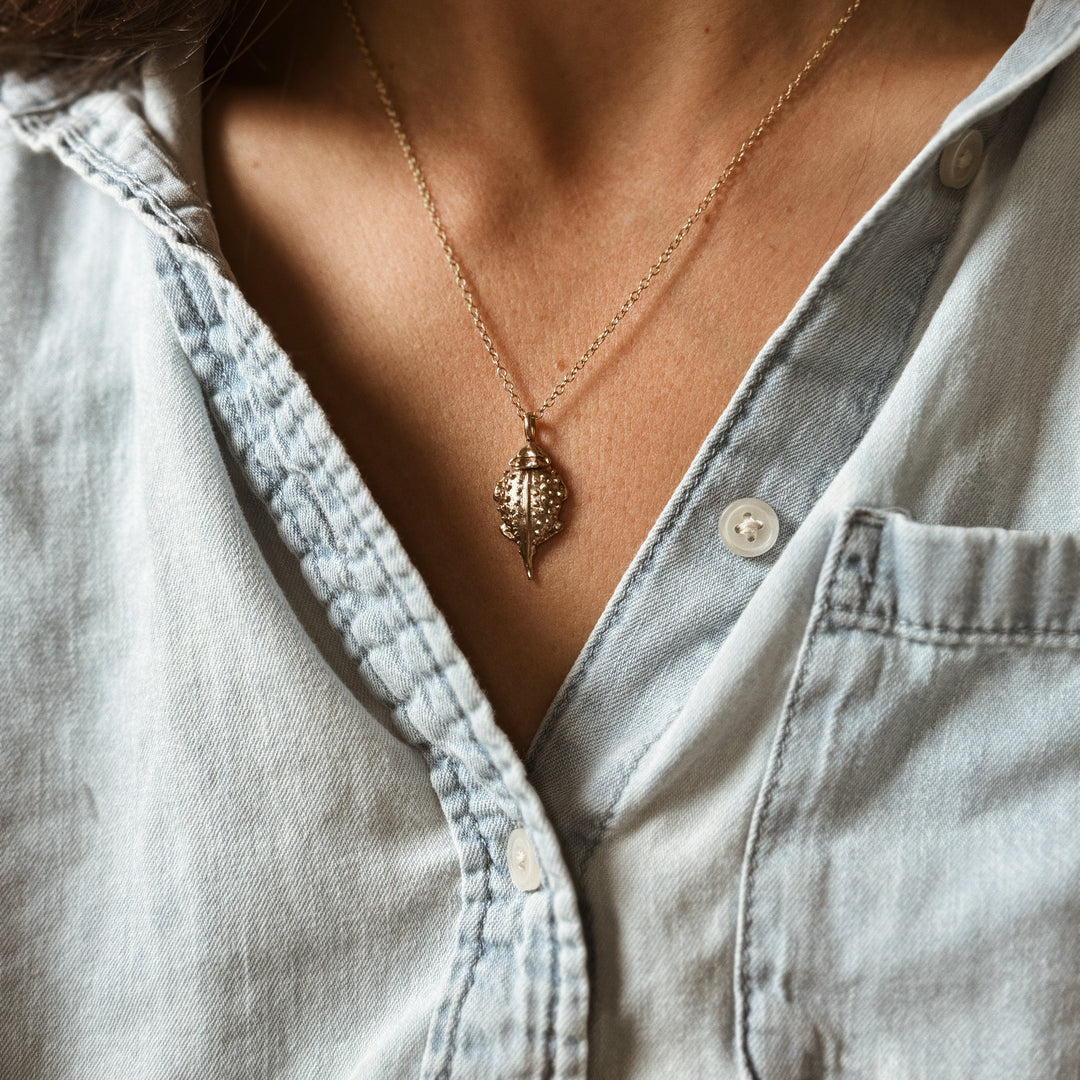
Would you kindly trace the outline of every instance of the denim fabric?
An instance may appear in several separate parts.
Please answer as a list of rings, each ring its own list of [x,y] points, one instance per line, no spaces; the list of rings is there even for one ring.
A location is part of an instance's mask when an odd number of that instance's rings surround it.
[[[753,363],[609,601],[522,762],[511,746],[419,575],[295,368],[241,293],[221,255],[201,170],[200,61],[159,53],[111,85],[83,86],[62,72],[0,82],[0,425],[0,899],[0,1076],[15,1078],[541,1078],[777,1080],[1077,1080],[1080,1076],[1080,191],[1080,3],[1042,0],[1019,39],[842,243]],[[780,516],[779,542],[755,560],[728,551],[716,533],[720,510],[744,495],[765,499]],[[937,177],[941,148],[973,127],[985,136],[985,159],[969,187],[949,189]],[[506,870],[507,837],[524,827],[541,865],[541,888],[520,893]]]

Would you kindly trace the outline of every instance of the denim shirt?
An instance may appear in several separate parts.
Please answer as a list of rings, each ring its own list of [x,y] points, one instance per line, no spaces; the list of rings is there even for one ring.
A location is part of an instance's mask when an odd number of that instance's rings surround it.
[[[221,254],[201,172],[199,58],[161,52],[106,85],[81,84],[62,73],[2,78],[0,150],[0,1076],[14,1080],[214,1078],[562,1080],[1078,1080],[1080,1062],[1080,2],[1037,2],[1022,34],[840,245],[754,361],[624,575],[551,706],[524,762],[514,751],[427,588],[294,366],[242,294]],[[775,509],[780,529],[770,550],[748,559],[717,534],[724,508],[752,497]],[[985,148],[958,187],[942,182],[941,155],[975,129]]]

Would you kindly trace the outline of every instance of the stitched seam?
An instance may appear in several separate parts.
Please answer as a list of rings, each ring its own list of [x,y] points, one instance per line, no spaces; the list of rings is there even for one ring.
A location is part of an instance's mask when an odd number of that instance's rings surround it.
[[[963,634],[1000,640],[1004,643],[1024,644],[1030,639],[1045,638],[1080,641],[1080,629],[1072,629],[1022,624],[1000,627],[990,627],[979,625],[953,625],[945,623],[925,623],[899,617],[891,618],[884,613],[868,612],[842,605],[830,605],[826,608],[829,613],[853,617],[849,619],[837,620],[834,625],[838,628],[874,631],[918,640],[917,634],[931,635],[938,634]]]
[[[788,701],[784,710],[772,760],[767,767],[760,800],[760,809],[751,825],[751,833],[748,839],[748,860],[745,872],[746,891],[743,906],[743,929],[740,953],[739,994],[742,1013],[740,1028],[744,1060],[753,1080],[762,1080],[753,1062],[749,1042],[751,1026],[751,996],[750,967],[752,948],[753,910],[756,880],[762,839],[772,806],[774,796],[779,787],[785,752],[809,667],[809,662],[825,620],[827,604],[815,614]],[[823,593],[827,598],[840,568],[840,559],[853,527],[850,517],[844,524],[842,533]]]
[[[585,847],[579,859],[580,872],[583,872],[600,846],[603,837],[616,814],[624,793],[638,767],[661,736],[668,728],[675,717],[679,715],[681,708],[674,708],[655,738],[644,742],[619,778],[616,788],[606,810],[596,823],[585,841]]]
[[[554,1074],[557,1053],[556,1036],[556,1022],[555,1003],[558,999],[558,992],[548,995],[547,1011],[543,1039],[543,1067],[540,1080],[551,1080]],[[555,946],[557,930],[553,896],[549,896],[547,905],[548,909],[548,925],[549,957],[552,985],[561,988],[561,978],[558,965],[557,951]]]
[[[194,246],[198,244],[197,238],[190,228],[161,198],[156,192],[149,188],[137,177],[104,155],[75,130],[68,127],[57,134],[58,144],[72,155],[82,158],[94,173],[107,179],[127,199],[134,202],[147,213],[175,229],[180,240]]]
[[[459,935],[459,953],[466,944],[472,949],[465,972],[459,978],[460,990],[443,1036],[447,1041],[447,1053],[445,1063],[437,1075],[438,1080],[449,1080],[457,1047],[461,1019],[467,997],[475,983],[476,971],[485,952],[484,930],[493,902],[493,885],[492,878],[493,862],[486,838],[473,809],[467,786],[462,781],[458,763],[447,754],[443,753],[443,760],[457,790],[463,793],[465,804],[464,814],[472,824],[481,840],[481,845],[485,858],[483,873],[485,896],[480,900],[472,901],[481,905],[481,912],[476,929],[475,935]]]

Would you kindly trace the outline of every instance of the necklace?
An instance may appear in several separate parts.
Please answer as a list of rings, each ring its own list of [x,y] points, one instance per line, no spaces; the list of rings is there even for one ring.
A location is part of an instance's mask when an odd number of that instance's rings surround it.
[[[765,131],[858,9],[862,0],[853,0],[822,42],[746,138],[684,224],[590,345],[537,409],[527,412],[488,332],[469,285],[449,241],[425,179],[385,83],[376,66],[351,0],[341,0],[378,96],[399,143],[450,268],[482,342],[493,363],[523,425],[525,444],[509,463],[493,492],[501,520],[501,532],[517,546],[528,578],[532,579],[535,550],[563,529],[559,514],[570,492],[536,438],[535,425],[563,394],[583,367],[609,337],[674,254],[680,244]]]

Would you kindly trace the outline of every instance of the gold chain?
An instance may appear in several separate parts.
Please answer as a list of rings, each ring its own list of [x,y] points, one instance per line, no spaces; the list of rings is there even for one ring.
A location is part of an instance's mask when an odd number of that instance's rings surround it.
[[[535,419],[542,417],[614,330],[670,259],[700,217],[807,75],[818,62],[858,8],[862,0],[853,0],[823,41],[746,138],[693,212],[605,326],[539,408],[530,415]],[[494,345],[457,258],[452,248],[416,157],[385,84],[375,64],[351,0],[341,0],[377,92],[422,198],[456,282],[483,343],[520,417],[524,421],[528,415]]]

